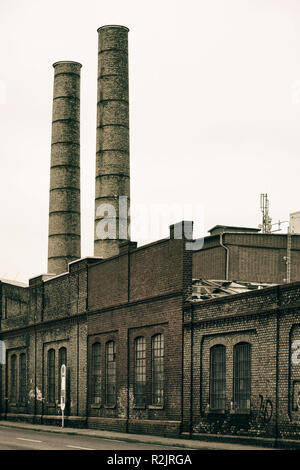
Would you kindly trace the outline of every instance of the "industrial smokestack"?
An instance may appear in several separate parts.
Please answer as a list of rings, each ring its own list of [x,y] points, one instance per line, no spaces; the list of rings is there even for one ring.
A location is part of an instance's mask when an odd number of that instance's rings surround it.
[[[99,27],[98,32],[98,62],[97,127],[96,160],[95,209],[95,231],[94,256],[105,258],[118,254],[120,243],[131,238],[128,232],[129,222],[130,182],[129,177],[129,107],[128,84],[128,28],[121,26],[110,25]]]
[[[52,123],[51,158],[50,185],[49,220],[48,253],[48,272],[58,274],[68,271],[68,263],[80,258],[80,74],[81,64],[69,61],[62,61],[54,63],[54,89]]]

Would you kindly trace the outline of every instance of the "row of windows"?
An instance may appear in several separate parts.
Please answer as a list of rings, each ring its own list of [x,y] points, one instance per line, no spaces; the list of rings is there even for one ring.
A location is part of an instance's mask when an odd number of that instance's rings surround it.
[[[102,390],[104,389],[105,401],[106,405],[114,405],[116,401],[116,365],[115,342],[110,340],[105,346],[105,370],[103,375],[102,366],[101,343],[95,342],[92,346],[92,403],[97,404],[101,403],[103,394]],[[152,337],[151,344],[151,366],[152,388],[152,405],[162,405],[164,396],[164,338],[162,334],[158,334]],[[134,396],[136,405],[145,405],[146,401],[146,339],[143,337],[139,337],[135,340],[134,347]]]
[[[15,403],[17,402],[21,403],[25,403],[26,399],[26,356],[24,352],[19,355],[14,354],[11,356],[10,379],[10,398],[11,402]]]
[[[240,343],[234,346],[233,379],[233,408],[244,410],[250,408],[251,378],[251,347],[249,343]],[[217,410],[225,409],[226,389],[226,347],[222,345],[214,345],[210,351],[210,408]],[[152,405],[162,405],[164,397],[164,337],[161,333],[151,338],[151,371]],[[146,339],[142,337],[137,337],[134,344],[134,396],[136,405],[144,405],[146,401]],[[18,357],[15,353],[11,356],[10,381],[10,401],[24,403],[26,399],[26,353],[21,353]],[[50,404],[55,402],[56,394],[60,397],[60,371],[63,364],[67,365],[67,349],[63,347],[58,350],[58,375],[56,371],[56,352],[53,348],[48,351],[47,360],[47,400]],[[115,341],[109,341],[105,346],[105,404],[114,405],[116,401],[116,362]],[[97,342],[92,345],[92,402],[96,404],[102,403],[102,381],[101,344]]]
[[[233,409],[246,410],[250,408],[251,380],[251,347],[249,343],[240,343],[234,346],[233,371]],[[221,410],[225,409],[226,389],[226,347],[223,345],[215,345],[210,350],[210,409]]]

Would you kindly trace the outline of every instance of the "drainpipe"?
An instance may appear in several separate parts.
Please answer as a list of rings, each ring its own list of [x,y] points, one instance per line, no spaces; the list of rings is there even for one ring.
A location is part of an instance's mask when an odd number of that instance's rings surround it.
[[[194,306],[195,305],[191,304],[191,323],[190,321],[191,327],[191,334],[190,355],[190,406],[189,415],[190,413],[189,420],[189,436],[191,440],[193,436],[193,379],[193,374],[194,360],[193,362],[194,357],[193,353],[194,345],[194,323],[193,325],[194,319]]]
[[[281,295],[280,288],[278,285],[277,290],[277,301],[276,322],[276,393],[276,411],[275,432],[275,440],[274,447],[277,448],[278,438],[279,405],[279,347],[280,331],[279,329],[280,327],[279,320],[280,322],[278,308],[281,304],[281,300],[280,295]]]
[[[223,236],[224,232],[220,233],[220,244],[226,251],[226,261],[225,276],[225,280],[228,280],[229,278],[229,248],[224,245],[223,242]]]

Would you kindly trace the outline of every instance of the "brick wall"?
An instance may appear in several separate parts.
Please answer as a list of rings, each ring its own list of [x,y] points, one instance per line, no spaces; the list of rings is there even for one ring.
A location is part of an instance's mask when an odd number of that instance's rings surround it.
[[[277,283],[283,283],[286,277],[286,262],[284,258],[287,254],[287,235],[257,234],[229,233],[223,233],[223,244],[228,248],[229,252],[228,262],[229,270],[228,274],[230,280]],[[225,279],[226,273],[226,250],[220,244],[220,240],[219,236],[206,237],[203,249],[194,253],[193,258],[193,278],[221,279]],[[295,281],[300,280],[300,235],[292,235],[291,268],[291,281]]]
[[[263,437],[300,438],[300,408],[298,404],[300,388],[300,324],[299,320],[300,304],[300,283],[294,283],[243,294],[186,305],[184,316],[184,371],[183,384],[184,388],[183,429],[190,432],[203,433],[243,434]],[[249,412],[240,414],[232,411],[233,391],[233,356],[234,346],[241,342],[248,342],[251,346],[251,404]],[[211,412],[210,407],[210,348],[220,343],[226,347],[226,398],[224,410],[220,412]]]

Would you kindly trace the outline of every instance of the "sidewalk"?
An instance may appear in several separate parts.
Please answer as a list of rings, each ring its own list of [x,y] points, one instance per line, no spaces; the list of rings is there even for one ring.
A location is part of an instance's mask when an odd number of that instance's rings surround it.
[[[63,428],[63,429],[57,426],[39,425],[18,422],[6,421],[2,420],[0,423],[0,427],[6,427],[24,429],[40,432],[48,432],[70,434],[75,435],[79,435],[87,437],[95,437],[103,439],[110,439],[128,442],[149,444],[176,447],[184,449],[199,450],[203,449],[216,450],[270,450],[270,448],[244,444],[205,441],[177,438],[169,438],[158,436],[134,434],[130,434],[97,430],[91,429]]]

